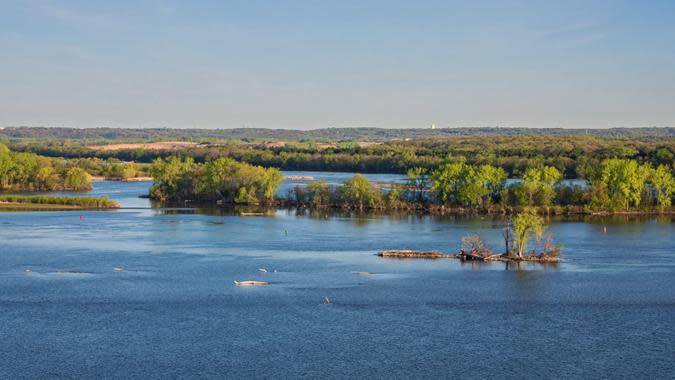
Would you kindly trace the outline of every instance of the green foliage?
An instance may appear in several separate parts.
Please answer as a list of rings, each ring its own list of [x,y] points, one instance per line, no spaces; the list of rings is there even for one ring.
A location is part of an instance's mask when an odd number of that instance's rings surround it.
[[[544,223],[543,218],[538,215],[534,209],[530,208],[526,208],[522,213],[516,215],[512,220],[512,227],[516,245],[516,252],[518,256],[522,257],[523,253],[527,250],[527,241],[535,238],[537,239],[541,237],[544,231]]]
[[[382,194],[381,190],[374,188],[368,180],[362,174],[356,174],[350,179],[344,182],[344,185],[340,188],[343,201],[360,209],[367,208],[375,208],[382,202]]]
[[[561,174],[556,168],[549,166],[542,166],[544,167],[531,168],[527,169],[523,177],[522,189],[527,196],[528,201],[527,205],[532,206],[550,206],[555,195],[555,187],[562,178]]]
[[[163,201],[168,200],[185,200],[193,193],[192,182],[195,166],[194,160],[191,157],[184,160],[174,156],[164,159],[156,159],[152,164],[149,171],[155,182],[150,191],[151,198]]]
[[[316,207],[320,207],[330,205],[333,197],[332,193],[327,182],[322,180],[314,182],[308,184],[307,187],[308,194],[312,205]]]
[[[82,170],[61,160],[43,157],[30,153],[9,151],[6,146],[0,144],[0,191],[6,190],[25,191],[47,191],[63,189],[74,190],[90,189],[90,176]]]
[[[655,190],[657,198],[657,205],[662,209],[670,208],[673,194],[675,190],[675,179],[674,179],[670,169],[664,165],[659,165],[652,173],[651,178],[651,182]]]
[[[90,190],[91,186],[90,182],[92,177],[84,170],[77,167],[75,167],[68,170],[64,184],[65,188],[69,190],[81,191],[84,190]]]
[[[275,194],[283,179],[281,172],[272,168],[267,169],[260,167],[237,162],[231,159],[221,158],[202,164],[196,164],[191,158],[183,159],[173,156],[166,159],[158,159],[153,162],[150,171],[156,181],[150,192],[151,198],[160,200],[173,201],[221,201],[225,203],[236,203],[247,204],[270,203],[274,200]]]
[[[445,204],[452,203],[469,206],[487,206],[499,195],[504,186],[506,178],[506,173],[503,169],[494,167],[489,165],[483,165],[476,167],[461,162],[445,164],[433,172],[431,177],[433,182],[432,189],[438,196],[441,202]]]
[[[432,173],[431,177],[433,182],[432,189],[437,195],[440,200],[443,204],[453,201],[459,202],[459,195],[462,178],[466,176],[468,167],[465,163],[450,163],[443,165]]]
[[[308,170],[374,173],[406,173],[409,169],[422,168],[433,171],[445,163],[462,162],[476,166],[487,164],[504,169],[510,177],[522,177],[528,168],[547,166],[555,167],[567,178],[588,177],[591,171],[599,167],[601,161],[611,158],[630,158],[642,163],[673,165],[673,153],[675,149],[674,129],[667,129],[643,130],[590,131],[602,136],[585,136],[586,131],[570,130],[524,130],[495,129],[405,131],[381,130],[375,132],[363,129],[316,131],[278,131],[246,130],[199,131],[159,130],[112,130],[103,135],[101,130],[65,130],[60,132],[53,129],[43,130],[31,129],[3,130],[13,136],[12,149],[37,153],[52,157],[113,159],[149,163],[156,158],[172,156],[176,151],[164,150],[130,149],[111,151],[90,149],[87,145],[125,141],[160,141],[165,138],[184,140],[197,140],[196,132],[211,143],[180,151],[181,156],[190,156],[200,163],[220,157],[228,157],[240,162],[289,170]],[[328,144],[304,143],[297,141],[315,135],[336,142]],[[384,141],[379,145],[370,146],[356,143],[359,135],[365,140],[375,139]],[[52,135],[61,136],[52,140],[30,140],[25,138]],[[233,135],[257,135],[258,139],[232,139]],[[270,139],[286,141],[284,147],[267,143]],[[95,175],[103,175],[94,172],[81,164],[77,164]],[[89,136],[98,140],[82,140],[81,136]],[[417,138],[409,141],[402,139],[404,135]],[[420,132],[431,133],[436,137],[429,136]],[[342,136],[353,136],[342,141]],[[79,140],[63,140],[75,137]],[[93,166],[92,170],[103,171]]]
[[[227,201],[234,200],[235,203],[254,204],[262,202],[271,202],[274,198],[277,189],[280,185],[282,180],[282,173],[275,169],[268,169],[239,163],[231,159],[220,158],[202,165],[199,169],[194,182],[194,190],[198,198],[203,200],[220,199]]]
[[[418,202],[422,202],[424,199],[424,192],[429,186],[429,180],[430,180],[427,169],[418,167],[407,170],[407,184],[406,186],[408,190],[410,198]]]
[[[181,152],[181,159],[170,151],[97,152],[72,142],[11,143],[26,152],[13,151],[0,143],[0,191],[42,191],[90,188],[88,174],[125,179],[149,172],[156,180],[150,192],[153,199],[173,201],[220,201],[224,203],[272,203],[282,178],[278,169],[265,169],[259,165],[270,165],[289,168],[323,170],[351,170],[355,168],[378,172],[408,172],[407,185],[381,190],[358,176],[341,186],[331,187],[324,183],[311,184],[294,195],[300,203],[320,207],[386,208],[393,209],[429,209],[442,205],[489,209],[495,211],[496,204],[504,211],[516,206],[556,206],[555,213],[567,206],[566,210],[607,211],[649,209],[658,208],[665,212],[671,211],[673,192],[673,142],[668,138],[648,142],[602,139],[594,137],[561,138],[553,136],[500,136],[493,139],[470,137],[408,141],[391,141],[380,145],[366,146],[352,142],[334,144],[325,149],[311,143],[290,143],[283,147],[265,148],[258,139],[243,147],[240,141],[208,145]],[[563,173],[584,175],[589,181],[588,186],[573,188],[559,184]],[[53,154],[63,154],[70,158],[50,158],[28,153],[33,148]],[[134,158],[156,158],[152,165],[122,161]],[[506,186],[507,173],[523,179],[519,184]],[[92,154],[101,156],[80,158]]]
[[[647,179],[650,177],[652,169],[650,165],[639,165],[635,160],[621,159],[607,159],[602,162],[600,170],[595,176],[591,178],[591,184],[595,187],[606,189],[608,199],[608,203],[591,203],[598,208],[607,208],[615,210],[623,207],[626,210],[632,205],[636,207],[640,206],[643,191],[645,187]]]
[[[505,185],[505,182],[507,178],[507,173],[501,168],[488,165],[481,165],[475,172],[475,178],[469,179],[469,182],[475,183],[476,194],[480,199],[483,207],[490,205],[494,199],[496,197],[500,194]]]
[[[49,166],[42,166],[39,170],[36,176],[36,183],[38,188],[49,191],[58,189],[60,185],[61,179],[60,177],[53,167]]]

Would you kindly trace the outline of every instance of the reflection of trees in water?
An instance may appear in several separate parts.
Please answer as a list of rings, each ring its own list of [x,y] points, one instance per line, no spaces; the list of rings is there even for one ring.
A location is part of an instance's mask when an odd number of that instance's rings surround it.
[[[499,267],[503,265],[506,271],[521,272],[553,271],[557,271],[560,267],[560,263],[550,262],[519,261],[490,261],[469,260],[465,261],[460,261],[461,268],[480,269],[488,269],[492,266]],[[527,279],[518,275],[516,278],[523,279]]]
[[[242,212],[262,212],[272,214],[279,210],[286,210],[299,216],[306,216],[318,219],[326,219],[331,217],[346,218],[360,218],[402,220],[406,219],[412,222],[425,221],[440,223],[460,223],[493,228],[503,228],[505,222],[509,219],[509,215],[499,214],[431,214],[420,212],[401,210],[388,211],[384,210],[357,210],[333,208],[273,207],[249,205],[230,205],[216,206],[212,204],[184,203],[170,203],[151,200],[150,204],[152,208],[162,209],[166,212],[187,212],[186,210],[192,209],[191,213],[198,213],[210,215],[236,215]],[[675,222],[675,215],[661,214],[648,215],[626,214],[614,214],[610,215],[542,215],[547,223],[556,222],[582,222],[594,225],[639,225],[645,222],[653,221],[659,224],[670,224]]]
[[[198,205],[192,204],[187,207],[183,205],[167,204],[162,204],[162,207],[157,210],[166,214],[198,214],[216,216],[245,216],[249,215],[262,216],[274,216],[277,210],[276,208],[261,206],[250,206],[242,205],[214,207],[201,207]]]
[[[523,272],[542,271],[540,270],[549,271],[555,271],[559,269],[560,263],[550,262],[539,262],[517,261],[504,261],[506,271]],[[497,262],[494,263],[497,264]]]
[[[378,210],[356,210],[328,208],[299,208],[290,210],[294,210],[295,215],[320,220],[325,220],[333,218],[338,219],[351,219],[357,225],[365,225],[375,221],[390,220],[406,220],[412,223],[429,220],[429,216],[424,214],[400,212],[389,212]]]
[[[615,214],[611,215],[586,215],[578,218],[577,220],[590,224],[613,224],[618,225],[641,224],[652,220],[658,223],[672,223],[675,219],[675,215],[667,215],[663,214],[657,215],[616,214]]]

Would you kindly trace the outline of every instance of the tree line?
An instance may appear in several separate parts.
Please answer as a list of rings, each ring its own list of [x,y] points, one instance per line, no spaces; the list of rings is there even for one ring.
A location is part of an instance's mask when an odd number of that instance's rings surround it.
[[[507,180],[507,174],[504,169],[489,165],[471,165],[463,162],[442,164],[437,170],[429,171],[422,168],[413,169],[408,172],[406,184],[387,191],[375,187],[362,176],[358,175],[337,187],[320,182],[311,183],[305,188],[297,187],[292,195],[297,203],[320,207],[371,208],[375,209],[424,208],[436,209],[448,207],[503,211],[513,208],[537,207],[542,208],[554,207],[563,213],[563,208],[575,212],[627,211],[636,210],[670,211],[675,185],[672,170],[665,165],[638,164],[635,160],[617,159],[605,160],[589,174],[588,181],[582,185],[566,185],[561,183],[563,178],[560,170],[550,166],[528,168],[520,179]]]
[[[448,162],[464,162],[471,165],[491,165],[504,169],[509,177],[522,177],[528,168],[546,165],[554,167],[566,178],[586,178],[603,160],[614,158],[634,160],[641,164],[648,163],[654,166],[667,165],[674,169],[675,145],[672,136],[659,139],[635,140],[615,139],[586,136],[523,135],[484,137],[473,136],[438,139],[394,140],[371,146],[362,146],[346,143],[327,145],[291,142],[282,147],[268,147],[263,144],[250,144],[239,142],[208,144],[180,151],[134,149],[115,151],[107,151],[91,149],[76,142],[19,141],[11,144],[13,150],[32,152],[52,157],[113,159],[149,163],[155,159],[178,155],[191,158],[198,162],[205,162],[221,157],[228,158],[258,166],[274,167],[285,170],[332,171],[370,173],[406,173],[409,169],[418,168],[433,170]]]

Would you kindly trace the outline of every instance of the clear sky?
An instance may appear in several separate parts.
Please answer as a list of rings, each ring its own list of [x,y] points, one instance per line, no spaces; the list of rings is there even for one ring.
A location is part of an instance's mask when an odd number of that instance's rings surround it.
[[[151,127],[238,127],[301,128],[369,126],[373,127],[482,126],[564,127],[675,126],[675,1],[464,1],[224,1],[26,1],[0,0],[0,125]]]

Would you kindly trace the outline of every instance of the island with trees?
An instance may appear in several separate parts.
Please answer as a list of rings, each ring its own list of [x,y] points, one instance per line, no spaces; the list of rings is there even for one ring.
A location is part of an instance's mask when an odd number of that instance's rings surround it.
[[[556,263],[561,262],[562,246],[554,244],[551,232],[545,234],[546,227],[544,219],[533,208],[527,208],[508,219],[502,235],[504,240],[505,248],[502,253],[497,253],[483,241],[479,235],[472,235],[464,237],[461,242],[461,247],[456,255],[437,251],[393,250],[380,251],[377,255],[384,258],[405,259],[458,259],[465,261],[489,262],[493,261],[510,262],[521,262]]]
[[[91,189],[91,176],[85,169],[61,159],[45,157],[30,153],[10,151],[5,145],[0,144],[0,210],[57,210],[80,209],[112,209],[121,207],[118,203],[107,198],[72,196],[50,196],[42,195],[38,196],[13,194],[10,192],[24,192],[66,190],[75,191],[85,191]]]

